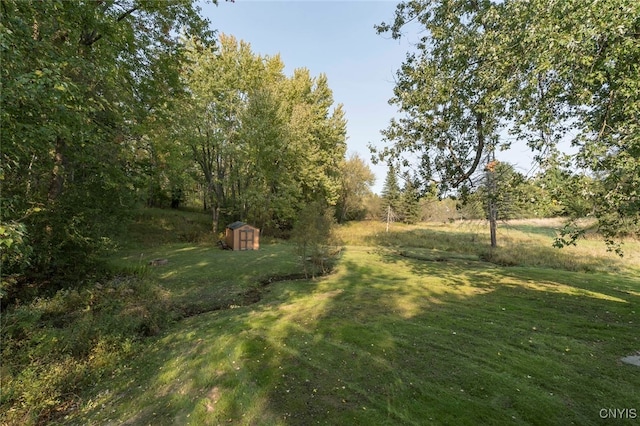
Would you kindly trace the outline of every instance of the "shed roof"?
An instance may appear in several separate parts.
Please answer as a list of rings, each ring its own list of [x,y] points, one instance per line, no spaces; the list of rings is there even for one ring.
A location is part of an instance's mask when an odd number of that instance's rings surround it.
[[[246,225],[246,223],[239,221],[237,221],[227,225],[227,228],[234,230]]]

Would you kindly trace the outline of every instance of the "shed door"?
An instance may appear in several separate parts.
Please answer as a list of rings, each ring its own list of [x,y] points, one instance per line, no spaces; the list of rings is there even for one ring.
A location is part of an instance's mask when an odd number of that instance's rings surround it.
[[[254,239],[254,230],[252,229],[241,229],[240,232],[240,236],[239,240],[240,246],[239,250],[248,250],[253,249]]]

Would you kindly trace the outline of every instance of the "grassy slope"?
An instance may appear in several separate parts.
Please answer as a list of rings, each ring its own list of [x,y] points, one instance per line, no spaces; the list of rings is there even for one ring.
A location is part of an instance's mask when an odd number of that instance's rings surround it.
[[[505,267],[477,260],[487,257],[484,230],[466,227],[395,227],[396,234],[384,234],[376,224],[343,227],[341,233],[348,246],[334,275],[314,281],[276,282],[265,288],[260,302],[187,318],[148,344],[140,354],[108,380],[98,384],[91,399],[69,422],[101,424],[450,424],[600,424],[600,408],[640,408],[640,368],[621,364],[619,358],[640,350],[638,328],[640,289],[636,242],[626,245],[631,254],[623,261],[599,253],[591,241],[572,251],[549,251],[549,231],[536,226],[523,235],[515,226],[502,232],[504,248],[489,254],[501,263],[525,265]],[[253,253],[228,253],[196,246],[162,246],[149,255],[169,257],[171,264],[153,270],[171,296],[188,303],[204,298],[202,288],[212,275],[221,276],[225,291],[237,284],[237,274],[266,275],[287,267],[292,255],[279,245]]]

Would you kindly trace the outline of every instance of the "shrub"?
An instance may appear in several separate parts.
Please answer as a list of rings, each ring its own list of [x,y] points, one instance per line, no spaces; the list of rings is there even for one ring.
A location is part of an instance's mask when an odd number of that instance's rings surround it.
[[[304,272],[307,277],[310,272],[313,277],[317,271],[323,274],[329,270],[331,265],[331,260],[337,252],[335,239],[332,234],[332,229],[334,225],[334,215],[332,211],[321,202],[314,202],[307,205],[300,213],[293,229],[291,239],[296,245],[297,253],[300,257]]]

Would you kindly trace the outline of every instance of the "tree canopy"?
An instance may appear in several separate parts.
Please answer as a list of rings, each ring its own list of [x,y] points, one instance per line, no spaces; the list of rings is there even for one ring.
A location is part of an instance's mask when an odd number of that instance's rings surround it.
[[[165,101],[184,89],[178,76],[186,53],[182,35],[188,34],[208,43],[213,35],[195,5],[186,0],[169,0],[163,3],[132,0],[84,2],[53,1],[49,2],[4,0],[0,4],[1,103],[0,128],[2,139],[0,179],[2,183],[1,208],[3,258],[14,242],[23,244],[21,267],[29,267],[51,276],[75,274],[86,258],[105,246],[105,238],[129,205],[137,171],[132,167],[141,124],[157,111]],[[3,270],[3,276],[10,275],[19,266],[12,261],[11,268]]]
[[[248,220],[270,233],[289,232],[302,208],[312,201],[334,206],[338,202],[342,185],[341,175],[346,149],[346,122],[342,105],[335,105],[326,75],[313,76],[303,67],[287,77],[280,57],[256,55],[248,44],[226,35],[216,36],[192,0],[141,1],[131,0],[79,2],[57,1],[4,0],[0,2],[1,101],[0,246],[2,257],[2,294],[30,279],[43,284],[65,285],[96,271],[95,262],[114,244],[114,237],[137,202],[153,206],[179,206],[182,201],[200,192],[204,207],[212,213],[212,231],[217,232],[221,220]]]
[[[188,55],[190,62],[185,78],[189,91],[175,112],[180,122],[171,136],[173,142],[183,144],[183,154],[190,157],[197,166],[197,178],[205,182],[205,194],[212,211],[213,230],[217,231],[220,219],[251,221],[268,232],[291,227],[298,213],[306,203],[319,200],[335,205],[340,191],[340,167],[346,152],[346,123],[341,105],[334,106],[334,100],[325,75],[312,77],[307,69],[296,69],[291,77],[284,76],[284,65],[279,56],[264,57],[252,52],[250,45],[222,33],[216,49],[209,49],[194,42],[189,45]]]
[[[405,115],[391,123],[383,133],[387,145],[375,151],[381,159],[402,159],[418,164],[424,182],[436,181],[442,193],[465,185],[490,151],[510,144],[503,135],[509,133],[526,142],[542,158],[556,153],[560,141],[569,139],[579,152],[572,158],[572,165],[583,168],[602,182],[602,187],[588,195],[595,201],[599,229],[611,243],[630,229],[637,234],[640,227],[640,135],[637,118],[640,108],[640,4],[631,0],[581,1],[551,2],[547,0],[517,1],[422,0],[399,3],[393,23],[376,26],[378,31],[399,38],[406,23],[413,22],[421,27],[420,39],[399,70],[392,103]]]

